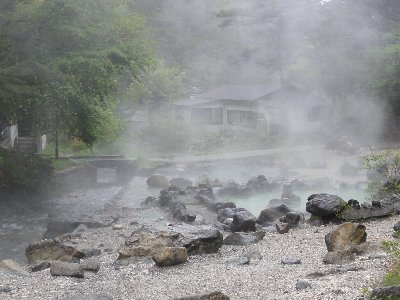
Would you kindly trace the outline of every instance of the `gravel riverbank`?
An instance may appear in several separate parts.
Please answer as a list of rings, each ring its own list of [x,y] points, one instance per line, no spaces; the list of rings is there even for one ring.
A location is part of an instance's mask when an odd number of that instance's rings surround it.
[[[124,195],[105,208],[101,213],[105,217],[110,215],[119,217],[119,229],[109,227],[84,230],[72,238],[68,243],[79,249],[95,248],[101,250],[101,254],[95,258],[100,264],[100,271],[96,273],[86,273],[83,279],[52,276],[48,269],[24,277],[8,275],[0,276],[0,286],[8,286],[12,291],[0,294],[0,299],[63,299],[69,297],[73,299],[82,299],[82,295],[105,294],[114,299],[173,299],[179,297],[216,291],[221,291],[233,299],[362,299],[362,291],[375,285],[387,270],[391,263],[390,256],[359,257],[353,262],[344,266],[324,265],[322,260],[327,251],[323,237],[336,225],[317,227],[304,224],[286,234],[267,231],[263,241],[249,246],[223,246],[217,254],[190,256],[188,262],[177,266],[160,268],[155,266],[151,259],[131,259],[126,262],[116,263],[118,253],[117,249],[134,230],[144,225],[155,228],[164,226],[173,221],[159,208],[144,209],[139,206],[140,200],[137,189],[141,182],[135,182],[127,189]],[[393,225],[400,220],[399,215],[393,217],[366,222],[367,241],[378,242],[385,240],[392,240]],[[257,253],[261,256],[254,255],[249,264],[242,265],[238,263],[238,258],[251,253]],[[286,265],[281,262],[288,259],[299,259],[301,264]]]

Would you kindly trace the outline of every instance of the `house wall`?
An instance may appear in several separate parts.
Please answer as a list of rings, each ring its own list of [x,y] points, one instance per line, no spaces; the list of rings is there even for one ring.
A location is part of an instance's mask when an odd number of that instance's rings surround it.
[[[322,106],[323,104],[320,99],[316,98],[315,95],[310,94],[294,89],[287,91],[274,93],[260,100],[262,103],[271,107],[271,123],[281,127],[287,132],[291,134],[313,133],[316,132],[321,131],[322,128],[326,128],[329,123],[329,117],[312,116],[312,110],[317,106]]]
[[[217,131],[223,129],[231,129],[252,130],[256,130],[256,125],[254,128],[241,125],[237,124],[228,124],[228,111],[235,111],[252,112],[258,114],[259,110],[257,106],[253,104],[251,105],[244,105],[220,103],[211,103],[211,104],[195,106],[185,106],[183,111],[184,112],[180,111],[180,118],[186,123],[205,131],[212,132]],[[192,117],[192,110],[197,108],[208,109],[222,109],[222,124],[211,124],[205,123],[197,124],[193,122]]]

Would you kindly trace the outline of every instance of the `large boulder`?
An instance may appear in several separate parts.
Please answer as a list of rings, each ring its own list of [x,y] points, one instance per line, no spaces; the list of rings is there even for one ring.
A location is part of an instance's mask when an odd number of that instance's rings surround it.
[[[84,273],[82,268],[78,263],[58,262],[53,262],[50,269],[50,273],[55,276],[66,276],[73,277],[82,278],[84,277]]]
[[[224,240],[223,243],[225,245],[246,246],[250,245],[251,244],[255,244],[259,242],[263,239],[265,235],[265,231],[259,231],[255,232],[248,232],[250,233],[237,232],[229,234]]]
[[[74,247],[67,246],[55,239],[51,240],[45,240],[38,242],[30,244],[26,249],[25,253],[29,263],[32,264],[39,263],[45,261],[58,261],[56,260],[67,262],[79,262],[79,260],[85,256],[83,253],[73,248]]]
[[[89,228],[99,228],[111,226],[115,221],[115,219],[111,219],[104,222],[82,218],[69,219],[69,220],[62,216],[52,216],[48,218],[47,229],[43,236],[43,239],[52,239],[64,234],[71,233],[81,225],[83,225]]]
[[[289,208],[283,204],[276,206],[272,207],[262,210],[257,220],[258,223],[262,225],[266,225],[274,222],[281,217],[290,212]]]
[[[366,232],[366,227],[363,225],[355,223],[345,223],[338,226],[327,234],[325,237],[325,241],[327,248],[328,252],[340,251],[341,250],[352,249],[358,245],[366,242],[367,233]]]
[[[244,232],[251,231],[256,231],[256,217],[246,210],[233,214],[233,220],[230,226],[230,230],[233,232],[237,232],[240,231]]]
[[[226,185],[219,189],[217,193],[217,196],[221,198],[236,198],[240,196],[240,185],[232,181],[233,182],[230,182]]]
[[[146,180],[147,185],[151,188],[164,189],[169,187],[169,182],[168,178],[162,175],[158,174],[155,174],[151,176]]]
[[[217,218],[220,222],[224,222],[225,219],[233,219],[234,214],[236,214],[247,210],[243,208],[233,208],[227,207],[229,208],[225,208],[218,210],[217,214]]]
[[[221,232],[214,228],[209,226],[192,226],[187,224],[183,224],[172,227],[172,231],[179,233],[182,237],[177,241],[178,247],[185,247],[187,250],[189,255],[195,255],[213,253],[217,253],[221,247],[223,243],[223,236]]]
[[[194,222],[196,219],[196,215],[194,214],[189,213],[185,204],[181,202],[172,202],[169,207],[174,218],[180,221],[189,222]]]
[[[314,194],[308,197],[306,205],[306,211],[314,215],[322,217],[334,217],[338,215],[342,211],[343,211],[346,206],[346,202],[338,196],[322,193],[320,194]]]
[[[375,218],[387,217],[395,213],[400,206],[400,203],[395,203],[382,201],[377,205],[372,205],[368,203],[363,203],[360,205],[349,205],[349,202],[345,209],[340,213],[340,219],[348,221],[357,221]]]
[[[216,229],[208,226],[193,226],[186,224],[182,224],[180,225],[172,226],[164,231],[151,232],[144,230],[140,230],[132,233],[131,237],[127,239],[123,245],[119,249],[119,259],[135,256],[144,256],[151,257],[157,253],[160,248],[169,247],[185,247],[189,255],[203,254],[208,253],[216,253],[222,245],[223,239],[222,233]]]
[[[175,186],[180,188],[184,188],[192,186],[193,182],[189,180],[184,178],[175,178],[171,179],[170,182],[169,182],[171,186]]]
[[[221,292],[212,292],[212,293],[200,295],[190,296],[183,297],[179,298],[175,298],[175,300],[229,300],[230,298]]]
[[[183,247],[166,247],[158,249],[152,257],[152,258],[156,265],[160,267],[178,265],[186,262],[188,257],[187,253],[187,249]]]
[[[282,223],[287,223],[290,228],[296,228],[300,221],[304,219],[304,217],[302,214],[295,212],[289,212],[283,216],[279,218],[279,221]]]
[[[7,259],[6,260],[0,261],[0,275],[2,274],[6,274],[20,276],[27,276],[30,274],[25,270],[24,270],[22,266],[19,265],[16,261]]]

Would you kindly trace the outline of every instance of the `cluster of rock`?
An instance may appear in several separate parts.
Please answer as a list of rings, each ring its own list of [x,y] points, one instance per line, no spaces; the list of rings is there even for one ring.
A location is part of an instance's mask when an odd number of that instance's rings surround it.
[[[212,253],[216,253],[222,245],[223,239],[223,234],[214,228],[209,226],[194,226],[187,224],[179,224],[181,225],[171,226],[168,231],[158,231],[156,232],[144,229],[133,232],[132,234],[118,250],[119,254],[118,260],[124,259],[130,257],[151,257],[158,266],[169,266],[183,263],[187,261],[188,255],[195,255]]]
[[[260,194],[273,191],[279,188],[279,184],[275,183],[269,182],[264,175],[258,175],[258,176],[251,178],[246,184],[242,185],[232,181],[221,187],[217,193],[217,196],[221,198],[233,198],[248,197],[256,194]]]
[[[88,259],[84,253],[64,244],[57,239],[50,240],[45,240],[31,244],[26,248],[26,256],[30,265],[30,272],[38,272],[46,269],[50,269],[50,273],[55,276],[65,276],[83,278],[85,272],[92,272],[97,273],[100,269],[100,263],[94,259]],[[10,260],[5,260],[0,263],[0,273],[4,273],[21,276],[29,276],[29,272],[23,268],[14,261]],[[86,259],[82,261],[81,259]]]
[[[364,203],[360,204],[357,200],[351,199],[347,202],[335,195],[320,193],[322,194],[314,194],[308,197],[306,205],[306,210],[312,215],[310,219],[312,224],[320,224],[332,221],[357,221],[375,218],[385,217],[396,214],[400,214],[400,199],[396,194],[389,198],[379,201],[373,201],[370,203]]]
[[[275,226],[278,233],[287,233],[291,229],[297,227],[300,222],[304,221],[304,215],[300,213],[291,211],[286,205],[282,204],[277,206],[267,208],[261,211],[259,216],[257,220],[258,224],[259,224],[265,227],[271,226]]]

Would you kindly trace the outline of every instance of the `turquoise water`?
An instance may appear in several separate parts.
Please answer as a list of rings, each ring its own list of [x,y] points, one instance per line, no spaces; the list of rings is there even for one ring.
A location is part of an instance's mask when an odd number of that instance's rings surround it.
[[[337,195],[347,202],[350,199],[356,199],[361,203],[368,202],[368,194],[366,190],[353,189],[339,190],[309,191],[304,191],[298,192],[294,191],[294,195],[295,194],[301,197],[301,204],[296,207],[288,207],[292,210],[304,213],[306,213],[305,207],[306,207],[307,198],[311,195],[317,193],[324,193],[333,194]],[[229,199],[229,201],[236,203],[237,207],[241,207],[245,208],[257,217],[263,209],[267,208],[270,200],[273,199],[279,199],[281,196],[281,191],[277,191],[275,192],[262,194],[253,196],[248,198],[238,199]]]

